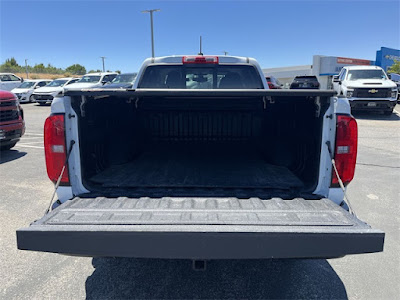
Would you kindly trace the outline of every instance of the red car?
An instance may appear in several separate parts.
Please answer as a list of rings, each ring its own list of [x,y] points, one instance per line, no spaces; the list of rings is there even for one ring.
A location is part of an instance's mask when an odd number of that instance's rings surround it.
[[[0,91],[0,150],[8,150],[15,146],[16,143],[18,142],[25,131],[25,123],[23,117],[23,111],[16,97],[13,93],[6,91]]]
[[[271,76],[266,76],[266,78],[268,85],[270,89],[282,89],[282,85],[275,77]]]

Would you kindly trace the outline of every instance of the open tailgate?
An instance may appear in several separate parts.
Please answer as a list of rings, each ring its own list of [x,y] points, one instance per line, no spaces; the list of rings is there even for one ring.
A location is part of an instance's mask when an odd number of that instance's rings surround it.
[[[28,227],[17,230],[17,243],[19,249],[89,256],[207,259],[238,259],[307,257],[312,258],[340,257],[349,254],[367,253],[383,251],[384,232],[372,228],[329,200],[330,199],[308,200],[298,198],[291,200],[276,198],[265,200],[255,199],[239,200],[235,198],[163,198],[159,199],[141,198],[77,198],[65,203]]]

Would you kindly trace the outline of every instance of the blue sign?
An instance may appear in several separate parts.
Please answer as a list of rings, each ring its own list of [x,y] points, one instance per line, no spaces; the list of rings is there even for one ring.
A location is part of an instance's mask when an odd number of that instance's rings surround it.
[[[381,47],[381,50],[378,50],[376,56],[376,60],[375,64],[378,66],[382,67],[386,72],[388,68],[393,65],[395,61],[400,61],[400,50],[383,47]]]

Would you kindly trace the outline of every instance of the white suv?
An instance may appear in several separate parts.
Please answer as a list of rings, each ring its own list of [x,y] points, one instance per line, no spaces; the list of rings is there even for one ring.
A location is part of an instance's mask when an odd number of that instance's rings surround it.
[[[99,73],[89,73],[83,76],[80,80],[75,83],[71,84],[64,88],[67,90],[77,90],[87,88],[99,87],[111,82],[118,74],[119,73],[111,72],[103,72]]]
[[[346,66],[341,70],[340,74],[333,77],[333,87],[337,94],[345,96],[349,100],[352,110],[377,110],[382,111],[386,114],[390,115],[395,107],[398,93],[396,84],[388,78],[383,69],[377,66]]]

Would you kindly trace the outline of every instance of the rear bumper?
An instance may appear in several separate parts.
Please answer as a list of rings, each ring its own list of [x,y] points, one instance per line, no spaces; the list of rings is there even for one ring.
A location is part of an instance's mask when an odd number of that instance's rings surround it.
[[[18,249],[68,254],[82,256],[199,259],[248,259],[271,258],[325,258],[340,257],[351,254],[379,252],[383,250],[384,232],[372,229],[367,225],[327,199],[315,200],[296,199],[292,200],[273,199],[267,200],[251,199],[247,200],[225,199],[219,203],[213,199],[170,199],[95,198],[87,199],[77,198],[63,204],[58,208],[30,226],[17,231]]]
[[[375,110],[388,111],[392,110],[395,106],[397,101],[395,100],[384,100],[368,99],[366,100],[349,100],[350,105],[352,110],[361,110],[370,111]],[[373,105],[372,107],[370,103],[375,103],[374,107]]]

